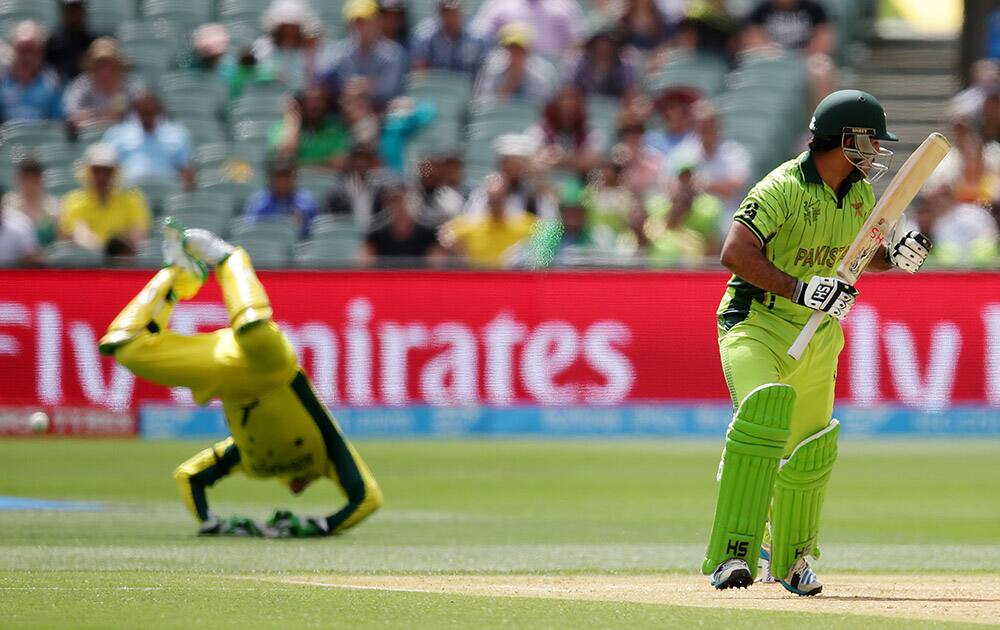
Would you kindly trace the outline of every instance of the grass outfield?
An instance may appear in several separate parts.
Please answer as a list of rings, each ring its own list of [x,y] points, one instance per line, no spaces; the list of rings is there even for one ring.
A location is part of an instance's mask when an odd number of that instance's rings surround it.
[[[776,628],[953,627],[961,622],[996,623],[1000,616],[1000,445],[997,441],[844,442],[827,500],[821,559],[815,564],[828,589],[818,598],[797,599],[768,584],[738,593],[714,593],[697,573],[711,520],[720,443],[676,441],[455,441],[360,442],[358,447],[384,488],[387,506],[368,523],[333,541],[199,540],[169,478],[173,467],[204,445],[189,442],[10,440],[0,442],[0,495],[99,502],[99,512],[0,511],[0,627],[258,627],[296,624],[335,627],[684,627],[698,623],[717,628],[747,621]],[[309,514],[327,514],[342,501],[332,484],[317,484],[301,497],[292,497],[277,484],[235,477],[209,491],[213,510],[265,518],[277,506]]]

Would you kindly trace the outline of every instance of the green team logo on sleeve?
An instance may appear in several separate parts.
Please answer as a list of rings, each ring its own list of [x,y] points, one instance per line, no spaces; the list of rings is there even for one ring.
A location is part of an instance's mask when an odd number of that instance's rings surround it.
[[[808,152],[779,166],[751,189],[734,218],[757,236],[768,259],[779,269],[805,282],[815,275],[833,276],[840,260],[863,225],[875,202],[871,185],[862,180],[849,185],[838,194],[822,181]],[[730,325],[746,315],[751,303],[755,301],[791,321],[802,322],[811,315],[811,311],[784,298],[767,293],[734,276],[729,282],[729,288],[718,311]]]

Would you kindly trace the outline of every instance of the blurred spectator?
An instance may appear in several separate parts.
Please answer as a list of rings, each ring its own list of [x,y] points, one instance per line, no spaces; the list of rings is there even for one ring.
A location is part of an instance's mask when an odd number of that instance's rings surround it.
[[[383,122],[379,147],[382,163],[387,168],[402,176],[404,170],[407,147],[411,138],[433,120],[437,113],[434,103],[430,101],[416,100],[411,97],[398,97],[390,103]]]
[[[813,105],[835,89],[835,66],[831,58],[835,45],[835,32],[824,7],[815,0],[764,0],[748,16],[748,26],[745,33],[745,43],[748,48],[757,48],[769,45],[776,45],[788,51],[797,51],[804,55],[808,62],[812,86]]]
[[[619,256],[626,258],[635,258],[644,257],[650,249],[651,243],[646,230],[647,222],[647,214],[644,205],[638,195],[632,193],[630,197],[626,212],[626,220],[625,229],[618,235],[615,245],[615,249]]]
[[[529,214],[550,220],[558,218],[558,199],[551,189],[547,177],[548,166],[540,152],[537,140],[528,134],[506,134],[497,138],[494,145],[498,160],[498,171],[503,177],[506,203],[512,212]],[[480,187],[470,193],[465,213],[475,216],[481,216],[487,212],[487,192],[484,187]]]
[[[464,259],[468,264],[478,267],[500,267],[508,265],[511,248],[530,236],[536,221],[534,216],[517,210],[511,203],[507,181],[500,173],[493,173],[485,178],[484,187],[486,202],[486,212],[481,215],[462,215],[442,226],[441,241],[444,246]]]
[[[995,268],[999,260],[1000,234],[995,218],[983,207],[977,204],[956,202],[952,191],[948,185],[940,185],[925,193],[919,200],[914,215],[917,227],[922,231],[926,229],[934,244],[930,259],[934,264],[946,266],[979,267]]]
[[[336,215],[345,215],[353,217],[356,226],[367,229],[371,222],[375,203],[375,192],[382,182],[384,172],[379,169],[378,152],[373,145],[365,143],[357,143],[352,146],[342,185],[329,192],[325,207],[329,213]]]
[[[953,123],[952,140],[952,148],[926,182],[928,188],[946,186],[953,191],[953,197],[959,203],[972,203],[986,206],[1000,195],[1000,143],[993,141],[986,142],[969,121],[959,118]]]
[[[328,58],[323,61],[320,79],[328,91],[335,94],[340,93],[353,83],[361,83],[380,109],[402,92],[404,75],[407,69],[406,54],[401,46],[383,35],[378,21],[378,7],[374,0],[348,0],[343,9],[344,19],[350,25],[351,35],[334,46]]]
[[[605,140],[601,132],[592,128],[588,120],[586,104],[579,89],[572,85],[565,85],[544,108],[540,123],[529,132],[534,135],[539,146],[548,153],[547,160],[552,167],[573,172],[582,176],[595,166],[604,149]]]
[[[528,25],[514,22],[503,27],[499,34],[499,46],[489,53],[476,81],[474,96],[477,100],[496,100],[503,101],[513,98],[522,98],[540,105],[547,100],[557,82],[552,66],[543,58],[533,53],[531,31]]]
[[[572,47],[581,37],[586,20],[585,15],[576,0],[486,0],[481,6],[470,27],[477,36],[489,41],[502,39],[502,29],[512,24],[526,24],[531,25],[536,43],[534,52],[545,57],[557,58]]]
[[[127,186],[139,185],[149,182],[170,182],[179,179],[188,190],[194,186],[194,173],[191,163],[193,152],[192,140],[188,131],[183,125],[166,119],[159,99],[153,92],[143,92],[133,102],[133,115],[123,122],[108,129],[104,134],[103,141],[115,148],[119,157],[122,183]]]
[[[79,76],[67,87],[63,99],[63,105],[66,116],[73,125],[78,126],[94,123],[119,122],[129,109],[130,104],[144,89],[141,81],[128,73],[128,64],[116,40],[109,37],[102,37],[95,40],[88,50],[83,63],[84,73]]]
[[[662,155],[665,159],[669,160],[677,149],[686,143],[693,141],[693,119],[692,104],[698,100],[698,93],[692,89],[683,87],[665,89],[656,102],[656,108],[662,120],[662,129],[653,130],[646,133],[644,140],[646,146]]]
[[[668,39],[674,35],[675,26],[655,0],[626,0],[626,8],[620,19],[620,24],[623,31],[624,42],[628,45],[643,51],[651,51],[667,43]]]
[[[683,19],[679,27],[679,44],[684,47],[728,59],[732,56],[732,40],[737,30],[738,25],[727,10],[725,0],[692,0],[688,5]]]
[[[61,10],[61,19],[57,30],[51,34],[46,47],[46,59],[51,66],[56,69],[64,81],[75,79],[82,71],[82,62],[87,51],[92,43],[96,38],[88,29],[86,21],[86,5],[84,0],[60,0]]]
[[[44,64],[46,33],[42,26],[32,21],[22,21],[15,26],[12,32],[13,58],[11,67],[0,82],[0,121],[24,121],[55,120],[62,117],[60,81],[56,73]]]
[[[311,224],[318,211],[317,203],[311,192],[297,187],[297,166],[293,160],[285,158],[274,158],[268,166],[268,185],[266,189],[256,192],[248,199],[244,214],[245,219],[252,223],[282,217],[290,218],[300,227],[300,238],[307,238],[310,233]]]
[[[717,196],[724,202],[727,213],[723,220],[728,224],[743,198],[750,172],[751,156],[743,145],[735,141],[722,139],[718,114],[714,106],[708,100],[700,100],[693,106],[693,115],[696,125],[696,134],[676,152],[678,161],[695,165],[694,176],[696,186],[700,190]],[[677,169],[677,163],[672,166]]]
[[[636,193],[627,186],[624,174],[625,165],[622,152],[618,151],[616,155],[602,161],[600,165],[589,174],[587,185],[582,193],[580,202],[587,211],[587,220],[596,240],[609,247],[613,244],[618,234],[626,228],[628,216]]]
[[[119,162],[117,152],[113,146],[103,143],[97,143],[89,146],[84,156],[85,171],[83,175],[84,185],[81,189],[68,193],[63,202],[64,209],[59,222],[61,232],[83,247],[97,252],[125,245],[134,251],[147,236],[153,218],[141,190],[119,188],[117,180]]]
[[[208,23],[197,27],[192,36],[192,54],[186,65],[186,69],[202,72],[214,77],[226,90],[227,95],[232,98],[242,93],[244,83],[256,80],[256,62],[249,47],[246,51],[245,59],[238,60],[229,50],[230,40],[229,35],[224,25],[217,23]],[[244,61],[249,62],[247,67],[242,66]]]
[[[37,264],[40,260],[40,255],[35,230],[30,219],[18,210],[4,206],[0,211],[0,267]]]
[[[34,227],[37,242],[41,246],[47,246],[56,240],[58,220],[62,210],[60,200],[56,197],[45,193],[43,180],[44,168],[42,164],[33,158],[29,157],[18,162],[18,170],[16,188],[3,196],[2,209],[21,213],[29,219]]]
[[[420,220],[427,224],[437,226],[456,216],[462,211],[470,192],[462,182],[462,172],[463,164],[460,151],[456,150],[428,151],[420,159],[416,166],[417,179],[416,191],[421,203]]]
[[[416,70],[445,70],[475,74],[481,65],[487,49],[485,41],[471,34],[463,23],[462,0],[437,0],[439,18],[426,20],[416,27],[411,54],[411,65]]]
[[[346,128],[337,117],[331,114],[326,92],[317,85],[288,100],[282,120],[273,125],[270,136],[270,149],[281,157],[294,158],[302,166],[325,167],[340,170],[346,166],[350,145],[350,136]]]
[[[304,89],[309,82],[311,74],[311,52],[308,46],[307,37],[308,33],[318,28],[318,18],[305,0],[274,0],[265,13],[262,20],[264,29],[267,34],[254,41],[252,51],[260,72],[284,83],[292,92]]]
[[[410,29],[409,14],[404,0],[378,0],[379,20],[383,36],[396,43],[408,53],[410,42]]]
[[[596,243],[588,219],[588,213],[585,207],[583,192],[578,186],[572,186],[561,195],[560,206],[560,214],[561,236],[557,247],[556,256],[563,256],[571,254],[581,254],[595,247]]]
[[[405,265],[409,265],[419,260],[428,263],[440,262],[445,252],[439,244],[435,230],[418,222],[416,214],[419,203],[417,196],[410,191],[400,182],[394,182],[385,186],[379,191],[377,203],[380,208],[378,226],[368,232],[361,253],[361,264],[368,266],[378,262],[391,264],[393,262],[378,259],[395,258]]]
[[[715,255],[721,251],[722,219],[724,206],[716,196],[699,190],[695,183],[694,164],[679,164],[674,182],[666,195],[657,195],[650,198],[647,203],[651,226],[646,228],[652,242],[652,256],[668,263],[681,262],[696,264],[704,261],[696,260],[707,255]]]
[[[989,95],[996,93],[1000,88],[1000,62],[996,59],[980,59],[973,63],[970,71],[971,77],[971,84],[952,98],[949,102],[947,110],[952,118],[976,119],[981,115],[985,101]]]
[[[595,30],[587,39],[580,53],[568,64],[565,74],[573,84],[586,95],[599,95],[617,98],[629,99],[638,93],[640,78],[640,69],[623,44],[620,31],[606,27],[602,27]]]
[[[642,123],[625,119],[619,126],[617,132],[618,144],[613,147],[611,153],[611,159],[620,165],[622,172],[622,185],[641,194],[646,192],[656,185],[664,160],[663,155],[646,145],[645,140],[646,131]]]

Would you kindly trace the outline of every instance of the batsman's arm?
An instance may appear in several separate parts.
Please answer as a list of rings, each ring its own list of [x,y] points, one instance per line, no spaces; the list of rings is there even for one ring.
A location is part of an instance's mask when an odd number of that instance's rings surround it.
[[[185,505],[201,524],[211,519],[206,496],[206,489],[230,474],[240,461],[240,454],[231,437],[198,453],[183,463],[174,471],[173,476]]]
[[[721,264],[737,276],[766,291],[791,299],[797,284],[797,279],[774,266],[764,253],[760,239],[749,227],[739,221],[734,221],[723,245],[720,260]]]

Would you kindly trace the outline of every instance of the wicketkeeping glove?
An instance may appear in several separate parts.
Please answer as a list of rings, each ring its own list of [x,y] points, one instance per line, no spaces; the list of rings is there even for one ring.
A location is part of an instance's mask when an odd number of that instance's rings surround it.
[[[894,266],[910,273],[916,273],[927,259],[933,246],[929,237],[917,231],[909,231],[893,244],[886,248],[886,259]]]
[[[794,302],[812,309],[824,312],[840,320],[844,319],[854,304],[858,291],[854,286],[836,277],[813,276],[808,284],[798,281],[792,297]]]
[[[221,520],[216,514],[210,514],[209,519],[202,523],[199,529],[199,535],[208,536],[212,535],[223,536],[254,537],[263,537],[265,534],[260,525],[250,518],[238,516],[232,516]]]
[[[328,524],[325,518],[319,517],[300,517],[289,511],[277,510],[266,525],[266,536],[274,538],[297,538],[320,537],[326,536],[330,533]]]

